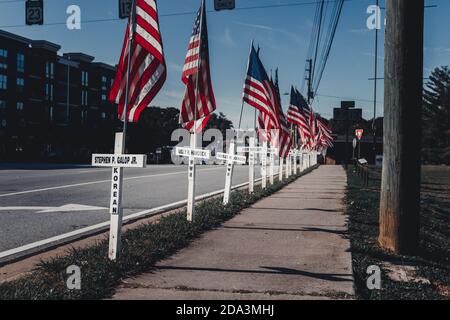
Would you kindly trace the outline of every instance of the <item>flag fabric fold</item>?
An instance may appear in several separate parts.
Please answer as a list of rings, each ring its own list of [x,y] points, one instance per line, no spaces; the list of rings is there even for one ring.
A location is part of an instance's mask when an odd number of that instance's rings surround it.
[[[189,126],[192,128],[195,122],[200,125],[197,129],[201,132],[209,119],[209,115],[213,113],[216,109],[216,105],[212,85],[210,73],[209,52],[207,25],[206,17],[205,2],[202,0],[201,6],[197,14],[191,38],[189,43],[182,74],[182,80],[186,87],[182,103],[179,122],[185,127]]]
[[[135,7],[135,13],[131,15],[127,25],[124,42],[118,67],[114,81],[109,96],[109,100],[118,105],[118,115],[119,119],[125,120],[125,105],[128,99],[126,118],[128,122],[137,122],[143,110],[148,107],[151,102],[161,89],[166,79],[167,73],[163,50],[163,45],[159,25],[158,13],[156,0],[136,0]],[[129,83],[128,98],[126,95],[127,79]],[[130,67],[128,71],[129,54],[131,51]],[[130,37],[132,37],[132,44],[130,49]]]

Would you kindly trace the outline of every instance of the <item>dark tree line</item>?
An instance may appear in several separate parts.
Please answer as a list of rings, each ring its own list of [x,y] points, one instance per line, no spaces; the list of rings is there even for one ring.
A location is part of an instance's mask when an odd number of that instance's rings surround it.
[[[179,109],[171,108],[150,107],[142,112],[139,122],[134,124],[130,124],[130,128],[127,140],[128,151],[131,153],[153,153],[157,148],[175,145],[179,143],[171,141],[172,132],[180,127],[179,122]],[[222,112],[212,114],[211,118],[207,125],[206,129],[215,128],[221,130],[224,135],[226,130],[232,128],[233,124]]]
[[[432,73],[424,89],[423,116],[423,124],[422,155],[424,163],[429,164],[445,164],[450,165],[450,70],[448,66],[436,68]]]

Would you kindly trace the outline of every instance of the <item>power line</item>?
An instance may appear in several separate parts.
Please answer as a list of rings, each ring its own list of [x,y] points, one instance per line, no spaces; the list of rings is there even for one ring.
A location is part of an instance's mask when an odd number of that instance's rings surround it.
[[[318,92],[318,89],[328,60],[334,40],[337,28],[339,22],[344,2],[344,0],[340,1],[337,7],[337,11],[334,22],[333,20],[333,24],[331,34],[331,38],[330,38],[326,48],[324,59],[322,62],[322,66],[319,72],[319,76],[318,79],[315,84],[314,88],[314,92]]]
[[[307,1],[292,3],[284,4],[262,5],[257,6],[239,7],[235,8],[234,11],[255,10],[259,10],[279,8],[285,8],[303,6],[314,5],[320,3],[325,0],[316,1]],[[194,15],[198,12],[194,11],[188,11],[184,12],[175,12],[173,13],[159,14],[159,17],[173,17],[189,15]],[[82,23],[98,23],[107,22],[122,21],[122,19],[116,18],[106,18],[104,19],[97,19],[83,20]],[[4,25],[0,27],[4,29],[8,28],[29,27],[25,24],[17,24],[15,25]],[[15,3],[24,3],[24,0],[6,0],[4,1],[0,1],[0,5],[2,4]],[[62,22],[55,22],[45,23],[44,26],[66,25],[66,21]],[[341,0],[328,0],[325,2],[333,3]],[[213,10],[208,10],[207,13],[217,13],[217,11]],[[348,1],[354,1],[352,0],[345,0]]]

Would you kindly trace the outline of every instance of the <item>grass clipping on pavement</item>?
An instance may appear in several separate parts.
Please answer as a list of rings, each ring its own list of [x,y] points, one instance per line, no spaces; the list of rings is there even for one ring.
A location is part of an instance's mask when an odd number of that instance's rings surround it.
[[[187,222],[186,217],[186,209],[161,218],[155,223],[149,223],[127,231],[123,234],[120,258],[115,262],[110,261],[107,256],[108,248],[108,239],[103,240],[91,247],[77,250],[73,249],[65,255],[41,262],[34,272],[17,280],[0,284],[0,300],[39,300],[82,299],[98,299],[110,297],[122,280],[151,270],[155,263],[170,256],[188,245],[206,231],[212,230],[261,199],[278,191],[301,176],[313,171],[317,166],[304,171],[281,182],[277,182],[264,190],[259,187],[255,188],[255,192],[250,195],[247,190],[236,190],[231,193],[230,203],[224,207],[222,203],[222,196],[203,201],[196,208],[196,215],[193,222]],[[68,290],[66,283],[68,276],[66,269],[73,264],[81,268],[81,290]]]

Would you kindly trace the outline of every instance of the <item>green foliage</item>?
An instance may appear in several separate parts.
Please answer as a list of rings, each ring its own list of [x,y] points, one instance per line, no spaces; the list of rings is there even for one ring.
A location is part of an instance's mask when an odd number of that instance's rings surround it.
[[[173,146],[179,143],[177,141],[171,141],[172,132],[180,127],[179,122],[179,109],[173,108],[166,108],[154,107],[152,106],[144,110],[138,123],[129,123],[129,135],[127,143],[130,153],[146,153],[155,152],[156,148],[167,146]],[[233,127],[233,123],[221,112],[219,114],[213,113],[206,129],[216,128],[222,131],[225,137],[225,130]]]
[[[446,67],[436,68],[432,73],[424,91],[423,114],[423,128],[422,151],[423,160],[428,164],[450,164],[450,70],[447,65]]]
[[[192,224],[186,220],[186,211],[182,210],[177,213],[162,218],[156,223],[146,224],[130,230],[123,234],[120,258],[115,262],[111,262],[107,257],[108,243],[106,239],[89,248],[77,250],[73,249],[65,255],[57,257],[41,263],[34,272],[16,281],[0,284],[0,300],[18,300],[87,299],[98,299],[110,297],[123,279],[151,271],[155,263],[172,255],[189,244],[204,232],[217,227],[260,199],[274,193],[303,175],[309,173],[313,168],[282,182],[278,182],[264,190],[259,187],[250,196],[246,190],[232,192],[229,206],[224,206],[220,197],[201,202],[196,208],[196,215]],[[68,290],[66,286],[66,268],[71,265],[78,265],[81,269],[81,290]]]

